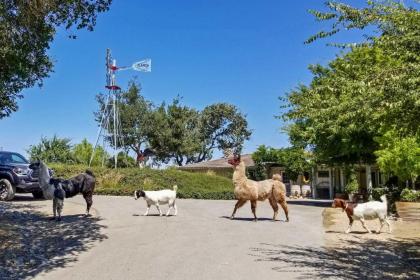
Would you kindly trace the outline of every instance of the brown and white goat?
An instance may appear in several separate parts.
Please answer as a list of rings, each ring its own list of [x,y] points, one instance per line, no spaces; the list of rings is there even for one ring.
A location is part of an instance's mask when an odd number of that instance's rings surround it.
[[[349,225],[346,233],[350,232],[354,220],[360,220],[364,229],[371,233],[370,229],[368,229],[365,223],[365,220],[379,219],[380,223],[380,227],[377,231],[378,235],[379,234],[385,222],[388,226],[388,231],[391,232],[390,224],[387,218],[387,203],[386,196],[384,195],[380,198],[382,202],[376,201],[371,201],[364,203],[353,203],[347,202],[342,199],[335,198],[333,202],[332,207],[336,208],[338,207],[343,209],[346,213],[348,217],[349,221]]]
[[[281,175],[274,175],[272,179],[261,181],[255,181],[251,180],[246,177],[246,168],[244,162],[241,160],[240,155],[235,155],[227,161],[234,167],[233,179],[235,196],[238,200],[234,208],[231,219],[233,219],[237,210],[249,200],[251,203],[251,207],[254,217],[254,221],[257,221],[256,211],[257,201],[263,201],[268,199],[274,211],[273,220],[276,220],[279,208],[278,205],[279,203],[283,209],[286,216],[286,221],[289,221],[288,210],[286,199],[286,190],[285,186],[281,181]]]

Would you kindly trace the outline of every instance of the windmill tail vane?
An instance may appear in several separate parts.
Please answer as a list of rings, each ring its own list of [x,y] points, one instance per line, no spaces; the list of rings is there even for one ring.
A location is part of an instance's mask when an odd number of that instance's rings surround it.
[[[134,63],[130,66],[119,67],[115,69],[120,71],[123,70],[127,70],[131,69],[136,71],[145,72],[151,72],[151,64],[152,62],[150,58],[146,58]]]

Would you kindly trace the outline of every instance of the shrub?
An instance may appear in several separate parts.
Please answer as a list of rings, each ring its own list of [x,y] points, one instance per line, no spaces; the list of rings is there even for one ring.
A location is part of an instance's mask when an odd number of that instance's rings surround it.
[[[100,167],[92,167],[91,169],[95,175],[97,182],[95,193],[105,195],[127,195],[131,196],[135,190],[139,189],[152,190],[156,190],[170,188],[174,185],[178,185],[178,198],[184,198],[207,199],[234,199],[232,180],[227,178],[215,175],[209,175],[201,173],[192,173],[171,168],[164,170],[157,170],[149,168],[127,168],[115,169]],[[69,178],[87,170],[85,165],[71,165],[55,164],[50,166],[54,171],[55,176],[65,178]]]
[[[379,188],[373,188],[372,191],[372,196],[374,200],[380,201],[380,197],[385,194],[386,195],[390,194],[389,193],[389,189],[385,187],[381,187]]]
[[[345,187],[345,192],[348,194],[353,194],[358,192],[359,188],[358,182],[357,181],[356,176],[353,172],[350,176],[349,180],[346,186]]]
[[[401,193],[400,197],[401,201],[412,202],[420,202],[420,191],[410,190],[412,189],[405,188]]]

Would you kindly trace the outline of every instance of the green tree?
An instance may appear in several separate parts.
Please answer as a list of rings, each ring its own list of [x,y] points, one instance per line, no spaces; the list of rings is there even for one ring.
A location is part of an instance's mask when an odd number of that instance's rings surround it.
[[[119,114],[120,128],[120,133],[116,148],[131,149],[136,155],[137,160],[142,153],[142,149],[148,146],[148,136],[151,130],[155,130],[156,126],[153,126],[151,121],[153,106],[151,102],[146,100],[141,94],[141,86],[133,81],[130,81],[128,90],[121,93],[117,102],[117,106]],[[100,110],[95,113],[97,122],[99,123],[103,112],[105,108],[109,108],[109,104],[106,104],[106,95],[98,95],[97,100],[99,104]],[[112,118],[111,118],[108,128],[109,135],[107,138],[108,142],[112,145],[114,144],[111,134],[114,126]]]
[[[155,110],[152,117],[152,123],[155,129],[149,131],[148,139],[151,147],[155,153],[157,160],[167,163],[172,159],[180,166],[184,164],[200,150],[200,137],[198,129],[198,122],[199,112],[196,110],[180,104],[180,99],[178,96],[172,103],[167,106],[164,103]]]
[[[30,161],[40,160],[44,161],[48,163],[70,163],[74,162],[74,160],[71,152],[71,148],[70,139],[66,138],[60,138],[55,135],[51,138],[42,137],[40,143],[35,145],[31,145],[27,151],[30,157]]]
[[[225,103],[212,104],[200,111],[181,104],[181,98],[177,97],[169,104],[163,103],[157,107],[140,95],[141,87],[134,82],[130,82],[128,90],[118,95],[117,105],[121,127],[117,129],[120,133],[117,143],[117,148],[135,151],[138,160],[147,147],[153,151],[155,161],[166,163],[173,161],[178,165],[200,162],[211,158],[215,149],[223,150],[227,148],[241,147],[244,141],[250,138],[251,133],[247,127],[246,117],[233,105]],[[105,95],[97,95],[99,110],[95,114],[97,123],[100,123],[103,112],[111,106]],[[107,124],[103,124],[108,131],[107,141],[113,146],[114,142],[112,136],[114,126],[112,117]]]
[[[135,159],[131,157],[125,152],[122,151],[117,154],[118,167],[121,168],[125,168],[136,167],[137,163]],[[107,167],[112,168],[114,167],[114,157],[110,157],[112,158],[109,158],[107,163]]]
[[[200,162],[206,160],[211,159],[212,153],[214,149],[223,150],[230,148],[240,149],[245,141],[249,139],[251,135],[251,132],[248,128],[248,124],[245,116],[241,114],[236,106],[225,103],[216,103],[206,107],[200,112],[199,121],[199,134],[201,138],[201,147],[199,153],[188,159],[188,162]]]
[[[331,12],[325,13],[311,11],[320,20],[333,20],[331,30],[320,32],[309,39],[307,43],[330,36],[344,29],[362,29],[368,27],[376,27],[379,35],[375,37],[369,36],[367,40],[358,44],[339,46],[346,47],[347,52],[340,55],[326,66],[315,65],[309,67],[315,77],[308,86],[301,85],[287,95],[283,119],[288,124],[286,129],[294,145],[311,149],[318,161],[333,163],[354,163],[363,162],[372,163],[376,161],[375,151],[380,148],[377,139],[392,129],[401,137],[418,137],[420,129],[418,114],[420,110],[420,98],[418,91],[420,84],[420,28],[420,12],[391,1],[385,2],[369,1],[366,8],[354,8],[345,4],[334,2],[326,2]]]
[[[86,140],[88,139],[83,139],[81,143],[77,144],[72,148],[72,152],[73,156],[75,162],[80,164],[89,165],[93,150],[93,145]],[[109,156],[108,154],[102,147],[98,146],[95,150],[95,153],[91,163],[91,166],[102,166],[108,160]]]
[[[413,187],[417,178],[420,174],[420,139],[413,137],[401,137],[394,131],[391,130],[386,132],[383,136],[376,138],[380,145],[379,149],[375,153],[378,157],[377,161],[380,168],[385,172],[397,175],[403,181],[409,181]]]
[[[275,163],[285,168],[285,171],[289,178],[296,181],[299,175],[304,175],[305,172],[310,172],[311,168],[311,155],[301,148],[297,147],[292,147],[276,149],[262,145],[257,148],[257,150],[253,153],[252,157],[257,166],[262,166],[265,164]]]
[[[155,112],[153,125],[160,128],[150,131],[149,142],[159,159],[167,162],[172,159],[179,165],[199,162],[210,159],[215,149],[223,150],[227,148],[240,148],[245,140],[249,139],[251,133],[247,127],[247,122],[245,118],[234,105],[223,103],[214,104],[206,107],[201,111],[196,110],[180,104],[180,99],[176,98],[171,105],[162,104]]]
[[[8,116],[18,109],[17,100],[23,97],[21,91],[37,84],[41,86],[44,78],[48,77],[53,68],[53,63],[47,52],[58,27],[63,26],[67,29],[73,28],[92,30],[96,22],[97,13],[107,11],[112,0],[69,0],[65,1],[47,0],[8,0],[0,2],[0,40],[1,44],[0,51],[0,119]]]

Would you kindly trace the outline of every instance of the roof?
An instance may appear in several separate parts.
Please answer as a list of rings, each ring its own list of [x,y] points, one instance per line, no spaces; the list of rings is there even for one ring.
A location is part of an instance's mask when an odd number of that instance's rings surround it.
[[[190,164],[183,166],[179,167],[179,169],[209,169],[228,168],[232,168],[232,166],[228,163],[226,158],[221,158],[219,159],[202,162]],[[252,154],[243,154],[245,155],[241,155],[241,158],[244,162],[246,167],[254,166],[255,164],[252,158]]]

